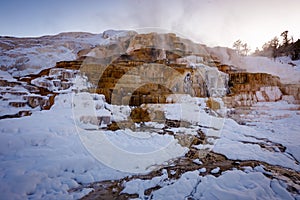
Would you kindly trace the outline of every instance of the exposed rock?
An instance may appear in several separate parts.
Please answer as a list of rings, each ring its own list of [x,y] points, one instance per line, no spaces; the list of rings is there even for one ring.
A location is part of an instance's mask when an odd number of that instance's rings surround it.
[[[139,34],[134,36],[130,42],[129,46],[128,47],[127,53],[129,53],[134,50],[143,48],[148,47],[165,50],[176,52],[178,53],[183,52],[192,52],[193,54],[208,55],[207,51],[204,45],[197,44],[192,42],[192,41],[178,37],[173,33],[164,34],[154,33],[148,33],[146,34]]]
[[[257,98],[255,92],[240,92],[240,93],[233,96],[231,101],[232,101],[232,103],[233,107],[240,106],[250,106],[255,103],[257,102]]]
[[[199,143],[198,140],[199,140],[196,136],[185,134],[176,134],[175,137],[178,141],[178,142],[181,146],[190,148],[193,145],[195,145]]]
[[[281,85],[279,77],[273,76],[269,74],[263,73],[256,73],[240,72],[238,73],[230,73],[229,76],[229,86],[232,93],[237,93],[245,91],[259,91],[260,87],[267,86],[279,86]]]
[[[33,113],[30,111],[22,111],[24,110],[20,111],[19,112],[15,114],[7,115],[0,116],[0,121],[1,119],[12,118],[18,118],[26,116],[29,116]]]
[[[0,86],[3,87],[13,87],[19,85],[21,84],[18,82],[12,82],[5,80],[0,79]]]
[[[92,90],[105,95],[107,103],[138,106],[144,103],[165,103],[167,95],[174,94],[189,94],[196,97],[219,96],[223,96],[227,94],[227,75],[219,71],[217,68],[204,65],[214,63],[216,58],[213,58],[208,54],[205,46],[194,43],[192,41],[180,38],[173,34],[164,34],[151,33],[147,34],[133,34],[120,42],[108,45],[95,47],[91,51],[81,58],[82,62],[70,62],[58,63],[56,67],[68,66],[72,68],[80,69],[81,73],[85,74],[90,82],[97,87]],[[195,62],[203,65],[195,66],[191,64]],[[105,33],[102,37],[109,38],[109,34]],[[54,84],[59,86],[59,82]]]
[[[74,61],[61,61],[56,63],[55,68],[62,68],[66,69],[79,70],[83,62],[80,60],[76,60]],[[55,69],[50,69],[53,70]]]
[[[19,107],[17,108],[21,107],[25,107],[27,104],[27,102],[21,101],[19,102],[9,102],[9,105],[15,107]]]
[[[279,77],[273,76],[269,74],[263,73],[256,73],[240,72],[235,73],[229,73],[229,80],[230,96],[222,98],[227,106],[231,107],[250,106],[259,101],[277,101],[281,99],[282,93],[280,89],[281,85]]]
[[[212,99],[214,98],[209,98],[206,102],[206,106],[211,109],[214,110],[219,110],[221,108],[220,103],[214,100]]]
[[[264,102],[268,101],[273,102],[280,100],[282,96],[281,90],[276,86],[270,86],[266,87],[261,87],[259,91],[256,91],[256,96],[258,101],[260,102]]]
[[[142,122],[146,122],[151,121],[149,114],[149,112],[147,110],[140,107],[136,108],[131,111],[130,118],[131,118],[133,122],[137,123]]]
[[[39,106],[42,108],[45,106],[47,106],[49,104],[48,99],[48,98],[42,96],[34,95],[27,95],[29,96],[24,96],[24,100],[27,100],[29,106],[33,108],[35,108]]]
[[[70,88],[73,84],[72,80],[73,80],[78,73],[78,71],[76,70],[60,68],[52,68],[46,71],[49,73],[43,74],[44,75],[38,77],[31,80],[30,83],[40,88],[45,88],[50,91],[55,91],[66,90]],[[61,67],[63,67],[63,63],[57,64]],[[66,65],[67,68],[70,65]]]
[[[179,120],[174,120],[166,119],[165,123],[166,127],[170,127],[175,128],[181,127],[180,126],[181,121]]]
[[[174,66],[170,67],[166,65],[153,63],[149,64],[144,64],[136,67],[127,61],[126,68],[123,63],[121,64],[115,63],[112,65],[107,67],[98,83],[99,92],[105,94],[107,101],[115,104],[136,105],[140,105],[144,103],[162,103],[166,102],[166,97],[173,93],[191,94],[193,96],[207,96],[207,91],[206,86],[204,83],[203,76],[195,70],[191,68],[183,68],[179,66]]]
[[[280,87],[280,88],[283,94],[286,95],[293,95],[295,99],[296,100],[300,100],[300,84],[285,84]]]
[[[73,60],[77,59],[77,55],[82,55],[84,56],[90,52],[96,46],[100,44],[104,46],[108,46],[112,44],[126,43],[126,40],[130,39],[136,33],[132,31],[110,31],[110,34],[105,33],[105,38],[103,38],[101,34],[81,33],[83,32],[75,33],[63,33],[52,36],[46,36],[35,38],[25,38],[3,37],[0,38],[0,46],[4,47],[0,53],[6,59],[2,59],[1,66],[14,75],[19,77],[36,73],[43,69],[53,67],[57,61],[66,60]],[[85,52],[84,54],[80,53],[81,49]]]
[[[172,94],[189,94],[192,96],[200,97],[215,96],[224,96],[227,92],[227,75],[214,68],[202,65],[200,66],[184,66],[176,64],[143,63],[143,61],[130,61],[118,60],[107,66],[101,74],[98,73],[101,71],[101,65],[89,64],[82,70],[92,82],[98,85],[96,91],[105,95],[108,102],[112,102],[113,104],[134,105],[138,106],[144,103],[166,103],[166,97]],[[150,62],[152,62],[152,58],[143,58]]]

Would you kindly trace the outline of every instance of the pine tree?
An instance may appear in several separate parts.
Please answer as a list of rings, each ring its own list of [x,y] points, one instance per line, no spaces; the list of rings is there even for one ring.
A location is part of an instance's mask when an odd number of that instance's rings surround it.
[[[285,47],[289,45],[291,40],[291,39],[288,38],[288,31],[287,30],[283,32],[282,32],[280,36],[284,37],[283,38],[283,41],[282,46],[286,46]]]

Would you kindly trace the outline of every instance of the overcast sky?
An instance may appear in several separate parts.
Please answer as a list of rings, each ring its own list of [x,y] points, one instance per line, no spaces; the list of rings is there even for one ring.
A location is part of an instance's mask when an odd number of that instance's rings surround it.
[[[1,0],[0,5],[0,35],[21,36],[37,36],[55,34],[62,32],[79,31],[98,33],[108,29],[126,29],[151,30],[149,27],[155,27],[152,30],[164,29],[170,32],[175,32],[194,41],[206,44],[210,46],[227,46],[232,47],[233,42],[239,39],[250,44],[252,51],[257,47],[261,47],[264,43],[286,30],[296,39],[300,38],[300,0]]]

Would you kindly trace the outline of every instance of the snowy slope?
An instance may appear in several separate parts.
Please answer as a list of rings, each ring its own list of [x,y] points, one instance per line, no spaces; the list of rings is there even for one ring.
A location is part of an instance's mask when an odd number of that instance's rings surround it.
[[[241,56],[237,54],[234,50],[228,48],[220,47],[213,48],[208,48],[208,52],[209,52],[213,55],[217,56],[223,64],[232,65],[239,68],[244,69],[249,72],[257,72],[268,73],[280,77],[282,83],[290,83],[294,84],[296,83],[300,83],[300,69],[299,71],[300,61],[291,61],[291,59],[287,57],[281,57],[274,60],[270,58],[257,56]],[[292,62],[297,66],[292,66],[290,63]]]
[[[294,83],[292,84],[300,83],[300,73],[299,69],[288,64],[288,62],[280,62],[280,60],[275,60],[268,58],[264,57],[260,57],[248,56],[249,57],[244,57],[242,60],[244,64],[240,66],[250,72],[262,72],[272,74],[276,76],[280,77],[282,83]]]
[[[131,31],[118,31],[110,30],[100,34],[95,34],[79,32],[62,33],[52,36],[45,36],[37,38],[22,38],[4,37],[0,37],[0,64],[1,68],[6,70],[14,76],[24,76],[30,74],[35,74],[44,69],[54,67],[56,62],[61,61],[75,60],[79,51],[83,49],[89,49],[98,45],[107,45],[116,42],[121,38],[126,38],[135,33]]]

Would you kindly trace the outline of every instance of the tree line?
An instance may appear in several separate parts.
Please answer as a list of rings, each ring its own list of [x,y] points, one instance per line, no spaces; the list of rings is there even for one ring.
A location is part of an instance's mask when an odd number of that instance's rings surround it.
[[[281,56],[288,56],[292,58],[294,60],[300,59],[300,42],[299,38],[295,43],[292,36],[289,36],[287,29],[286,31],[281,32],[280,37],[282,38],[281,43],[278,36],[276,36],[269,41],[265,43],[264,44],[261,49],[257,48],[253,54],[255,56],[263,56],[275,58]],[[248,43],[244,43],[240,40],[238,40],[233,43],[233,47],[237,52],[238,54],[246,56],[250,51],[250,47],[246,44]]]

